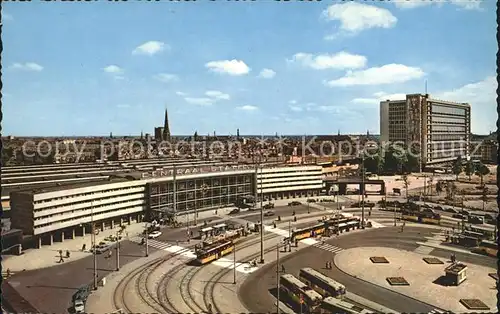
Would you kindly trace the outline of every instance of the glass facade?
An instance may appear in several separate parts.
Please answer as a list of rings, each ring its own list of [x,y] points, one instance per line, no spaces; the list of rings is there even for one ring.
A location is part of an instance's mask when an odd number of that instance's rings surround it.
[[[211,177],[196,179],[198,178],[180,179],[176,180],[177,187],[176,194],[176,211],[180,212],[198,209],[218,208],[233,205],[239,198],[254,195],[254,173]],[[155,211],[169,212],[173,212],[174,194],[174,185],[173,181],[164,181],[160,182],[148,183],[147,189],[148,193],[148,209]]]

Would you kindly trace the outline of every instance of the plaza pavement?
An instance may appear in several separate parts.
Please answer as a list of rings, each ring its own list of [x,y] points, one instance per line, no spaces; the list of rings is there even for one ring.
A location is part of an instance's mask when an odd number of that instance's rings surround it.
[[[423,261],[424,255],[412,252],[383,247],[374,247],[364,248],[360,247],[344,250],[334,256],[334,264],[344,272],[350,275],[385,288],[422,301],[438,308],[458,313],[471,312],[458,301],[462,299],[479,299],[489,306],[491,310],[483,312],[497,312],[495,280],[488,276],[488,273],[495,273],[496,269],[467,263],[467,280],[457,287],[453,286],[445,287],[433,282],[444,274],[444,269],[451,263],[442,259],[445,264],[430,265]],[[392,286],[387,283],[386,277],[399,277],[403,277],[411,284],[407,286]],[[384,256],[389,260],[389,264],[373,264],[369,258],[374,256]]]

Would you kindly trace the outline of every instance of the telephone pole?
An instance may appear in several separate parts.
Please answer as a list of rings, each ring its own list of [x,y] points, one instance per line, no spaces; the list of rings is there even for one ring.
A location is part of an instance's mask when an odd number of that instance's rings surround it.
[[[117,236],[116,241],[117,239],[116,256],[116,271],[119,271],[120,267],[120,261],[119,257],[120,251],[120,239],[118,237],[119,233],[117,231]]]
[[[148,247],[148,238],[149,238],[147,222],[145,224],[145,256],[147,257],[149,256]]]

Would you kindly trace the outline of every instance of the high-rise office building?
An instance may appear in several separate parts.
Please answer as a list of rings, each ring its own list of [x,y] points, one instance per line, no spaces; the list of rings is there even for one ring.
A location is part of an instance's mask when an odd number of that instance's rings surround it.
[[[470,105],[466,103],[459,103],[433,99],[427,94],[408,94],[405,100],[388,100],[380,102],[380,142],[395,142],[404,143],[407,147],[411,145],[413,150],[420,153],[421,163],[423,167],[454,161],[459,156],[468,157],[470,138]]]

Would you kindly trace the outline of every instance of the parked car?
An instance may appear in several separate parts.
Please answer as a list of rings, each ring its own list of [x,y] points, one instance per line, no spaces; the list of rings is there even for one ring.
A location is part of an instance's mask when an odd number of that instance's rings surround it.
[[[274,208],[274,203],[268,203],[264,205],[263,208],[264,209],[270,209]]]
[[[466,219],[466,216],[458,213],[455,214],[454,215],[453,213],[452,218],[460,219],[464,220],[462,219]]]
[[[240,209],[238,208],[236,208],[232,210],[229,212],[230,215],[239,213],[240,211]]]
[[[447,208],[445,208],[444,211],[450,213],[458,213],[459,211],[453,208],[449,207]]]
[[[163,233],[159,231],[153,231],[152,233],[148,234],[148,238],[150,239],[154,239],[158,237]]]
[[[109,250],[111,246],[108,244],[104,244],[102,241],[100,244],[91,249],[91,252],[95,251],[96,254],[100,254],[104,253]]]
[[[308,201],[306,202],[311,203],[315,203],[316,201],[316,199],[313,199],[311,198],[306,200]]]
[[[483,224],[484,222],[483,218],[479,216],[469,216],[468,218],[468,222],[474,224]]]
[[[485,223],[495,225],[497,221],[495,216],[494,216],[490,214],[485,214],[484,217],[484,221]]]
[[[75,314],[76,313],[85,313],[85,305],[83,300],[79,299],[77,299],[76,301],[75,299],[73,306]]]
[[[269,216],[273,216],[276,214],[272,211],[268,211],[264,213],[264,216],[269,217]]]
[[[437,210],[441,210],[442,212],[443,208],[441,206],[437,205],[433,207],[435,208],[433,209]]]
[[[297,201],[293,201],[289,203],[288,202],[288,206],[296,206],[301,205],[301,202]]]
[[[466,210],[463,209],[458,212],[461,214],[467,216],[468,216],[471,214]]]

